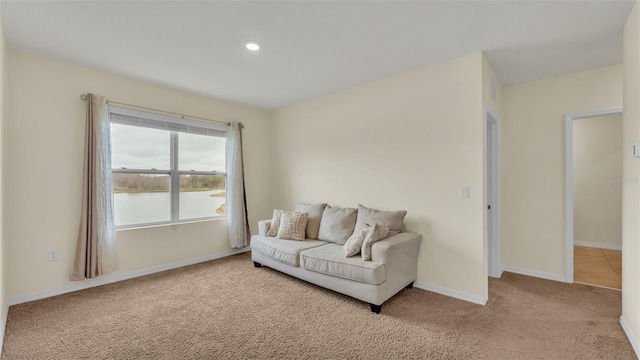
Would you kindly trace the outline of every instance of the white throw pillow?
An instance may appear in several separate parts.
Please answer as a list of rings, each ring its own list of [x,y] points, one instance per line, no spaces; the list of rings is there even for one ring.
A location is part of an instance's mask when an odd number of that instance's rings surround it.
[[[343,246],[343,250],[345,254],[345,257],[349,257],[357,255],[361,250],[363,242],[371,229],[370,225],[365,224],[357,227],[349,238]]]
[[[279,229],[277,234],[277,238],[281,239],[298,240],[305,240],[306,227],[308,219],[308,213],[294,212],[284,212],[280,221]]]
[[[367,261],[371,260],[372,248],[372,244],[387,237],[389,231],[389,227],[385,225],[373,224],[369,232],[366,236],[362,244],[361,255],[363,260]]]
[[[379,240],[381,240],[387,238],[389,235],[389,230],[390,232],[389,225],[387,224],[383,225],[379,224]]]
[[[282,216],[285,211],[276,209],[273,213],[272,219],[269,230],[267,233],[267,236],[272,237],[276,237],[278,233],[279,228],[281,219]]]
[[[327,205],[326,203],[312,204],[302,203],[298,203],[295,209],[296,212],[305,212],[309,214],[306,231],[306,238],[313,239],[317,239],[319,231],[320,224],[324,209]]]
[[[357,213],[357,209],[351,208],[342,208],[332,207],[327,205],[324,210],[320,224],[318,238],[320,240],[336,243],[342,245],[344,245],[349,237],[353,234],[356,223]]]

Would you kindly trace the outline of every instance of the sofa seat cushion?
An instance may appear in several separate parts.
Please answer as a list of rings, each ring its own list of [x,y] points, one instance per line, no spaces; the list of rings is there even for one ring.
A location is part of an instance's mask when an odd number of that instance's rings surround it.
[[[300,264],[300,252],[304,250],[309,249],[327,244],[325,241],[313,240],[308,240],[302,241],[281,239],[258,235],[254,235],[251,239],[251,243],[250,243],[252,250],[257,252],[274,260],[293,266],[298,267]]]
[[[346,258],[343,251],[343,246],[336,244],[326,244],[326,245],[302,251],[300,254],[300,266],[305,269],[312,271],[335,276],[368,284],[377,285],[384,283],[386,279],[386,272],[384,264],[380,262],[364,261],[360,256]]]

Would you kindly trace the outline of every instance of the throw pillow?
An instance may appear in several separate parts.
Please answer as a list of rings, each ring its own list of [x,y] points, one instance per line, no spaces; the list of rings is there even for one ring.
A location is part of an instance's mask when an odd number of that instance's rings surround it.
[[[319,228],[318,239],[343,245],[352,234],[356,225],[357,209],[351,208],[338,208],[327,205],[324,209]]]
[[[280,221],[280,226],[276,237],[280,239],[299,240],[305,240],[305,232],[308,219],[308,213],[294,212],[284,212]]]
[[[384,225],[377,224],[379,225],[379,239],[381,240],[387,238],[389,235],[389,228],[388,224]]]
[[[391,236],[395,235],[401,232],[403,227],[403,220],[406,215],[407,211],[403,210],[397,211],[381,211],[368,208],[362,205],[359,205],[357,215],[357,225],[378,223],[379,224],[387,224],[389,227],[389,231],[388,235]]]
[[[361,253],[362,259],[366,261],[371,260],[372,248],[372,244],[382,239],[383,239],[382,235],[387,235],[384,232],[388,233],[388,227],[379,225],[376,223],[370,227],[370,230],[365,237],[362,244]],[[386,228],[386,230],[383,229]]]
[[[277,210],[274,210],[273,214],[269,231],[267,232],[267,236],[272,237],[276,237],[278,233],[279,228],[282,215],[285,211],[276,209]]]
[[[326,203],[312,204],[302,203],[298,203],[295,209],[296,212],[305,212],[309,214],[306,231],[306,238],[313,239],[317,239],[321,220],[324,210],[327,205]]]
[[[357,255],[361,250],[363,242],[365,238],[370,231],[371,227],[366,224],[357,227],[349,238],[343,246],[343,250],[345,254],[345,257],[349,257]]]

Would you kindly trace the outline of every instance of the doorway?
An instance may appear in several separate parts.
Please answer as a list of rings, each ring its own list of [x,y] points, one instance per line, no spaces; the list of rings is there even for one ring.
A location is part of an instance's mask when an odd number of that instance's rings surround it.
[[[622,108],[565,115],[566,146],[566,282],[575,282],[621,290],[621,273],[622,181]]]
[[[486,202],[485,206],[486,212],[486,217],[485,224],[487,244],[487,268],[488,276],[498,278],[502,276],[500,233],[500,127],[499,118],[488,106],[485,112],[486,141],[485,156],[485,165],[486,183],[485,194]]]

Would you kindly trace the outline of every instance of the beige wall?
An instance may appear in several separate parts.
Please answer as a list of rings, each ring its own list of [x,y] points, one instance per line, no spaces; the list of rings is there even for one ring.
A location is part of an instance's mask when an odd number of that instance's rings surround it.
[[[564,117],[567,113],[592,111],[622,107],[622,65],[610,66],[507,87],[503,88],[504,94],[503,152],[502,211],[502,260],[504,266],[564,277],[565,271],[565,181],[564,171],[565,146]]]
[[[79,97],[81,93],[90,92],[106,96],[116,101],[225,121],[240,121],[246,124],[244,144],[249,214],[252,229],[255,233],[258,219],[268,218],[272,210],[269,158],[270,142],[268,135],[271,130],[268,113],[248,107],[216,100],[66,63],[13,51],[9,51],[8,101],[4,166],[12,171],[5,171],[5,238],[8,242],[8,264],[11,275],[7,282],[8,297],[12,298],[53,290],[72,284],[68,279],[71,272],[79,221],[80,206],[85,104]],[[120,269],[115,275],[215,254],[228,250],[226,220],[211,221],[123,231],[117,233],[120,263]],[[55,262],[46,261],[48,248],[58,248],[59,260]]]
[[[408,209],[406,223],[408,230],[423,234],[423,256],[419,258],[418,281],[452,290],[481,299],[487,292],[487,279],[485,275],[483,232],[483,166],[482,55],[478,53],[340,92],[279,110],[276,114],[276,156],[278,160],[278,207],[292,209],[296,202],[323,202],[342,207],[354,207],[360,204],[382,210]],[[461,200],[459,193],[462,185],[470,186],[471,198]]]
[[[640,338],[640,228],[639,224],[640,210],[640,196],[638,181],[640,174],[640,159],[634,158],[628,150],[631,149],[632,144],[640,142],[640,18],[640,5],[636,2],[624,30],[624,102],[623,125],[623,149],[627,149],[623,155],[623,172],[625,180],[623,187],[623,222],[622,244],[623,250],[622,319],[630,338],[635,340],[636,347]],[[640,356],[640,349],[636,348],[636,353]]]
[[[621,246],[622,236],[622,114],[575,120],[573,126],[573,149],[574,185],[574,240],[582,242]]]

